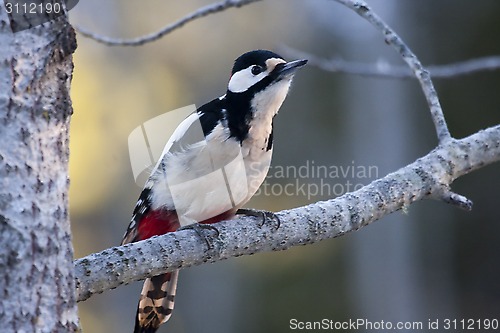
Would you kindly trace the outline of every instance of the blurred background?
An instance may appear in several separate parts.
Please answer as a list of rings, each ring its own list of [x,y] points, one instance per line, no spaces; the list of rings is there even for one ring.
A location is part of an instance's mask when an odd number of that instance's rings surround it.
[[[347,236],[283,252],[258,254],[181,271],[175,312],[171,320],[159,332],[213,333],[290,332],[290,319],[302,321],[365,319],[372,321],[420,321],[454,319],[500,319],[500,211],[500,166],[496,163],[457,180],[452,189],[474,201],[473,212],[465,212],[440,202],[423,201]],[[261,2],[202,18],[157,41],[138,47],[109,47],[78,35],[72,91],[74,110],[71,127],[71,216],[76,258],[119,244],[141,189],[134,183],[126,140],[133,129],[153,117],[190,104],[200,105],[224,93],[234,58],[251,49],[264,48],[279,52],[283,45],[321,56],[370,63],[403,64],[398,55],[368,23],[336,2],[320,0],[278,0]],[[393,171],[428,153],[438,143],[425,100],[416,80],[381,79],[331,73],[309,66],[300,71],[275,123],[274,163],[264,189],[247,206],[277,211],[335,197]],[[399,1],[372,0],[368,3],[399,33],[425,65],[449,63],[482,56],[500,54],[500,1],[488,0],[478,2],[450,0]],[[153,32],[210,1],[136,1],[86,0],[70,12],[70,21],[106,36],[126,38]],[[500,122],[500,71],[494,71],[435,81],[452,135],[460,138]],[[84,332],[131,332],[141,283],[137,283],[95,296],[79,305]],[[346,174],[295,177],[278,173],[281,167],[325,166],[331,170],[348,170]],[[300,190],[301,184],[311,185],[307,194]],[[292,183],[292,193],[279,190]]]

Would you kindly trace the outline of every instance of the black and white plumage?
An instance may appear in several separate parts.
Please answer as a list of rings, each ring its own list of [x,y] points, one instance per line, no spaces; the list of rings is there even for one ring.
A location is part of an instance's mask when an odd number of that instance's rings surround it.
[[[280,56],[270,51],[258,50],[243,54],[234,63],[226,94],[200,107],[180,124],[171,137],[150,176],[134,210],[132,220],[121,244],[147,239],[153,236],[171,232],[194,223],[212,223],[231,218],[255,193],[266,177],[271,161],[273,146],[273,121],[288,92],[295,70],[306,64],[306,60],[287,62]],[[145,280],[137,312],[135,332],[155,332],[158,327],[169,319],[173,309],[178,271]]]

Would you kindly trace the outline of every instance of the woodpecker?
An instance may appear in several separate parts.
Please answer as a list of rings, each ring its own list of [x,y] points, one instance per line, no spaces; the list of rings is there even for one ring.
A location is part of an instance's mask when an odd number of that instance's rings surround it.
[[[132,219],[122,241],[122,245],[175,231],[179,228],[201,223],[206,225],[231,218],[240,213],[252,214],[252,210],[240,209],[253,196],[266,177],[271,161],[273,146],[273,121],[289,90],[292,79],[297,69],[305,65],[307,60],[287,62],[276,53],[266,50],[256,50],[245,53],[236,59],[231,72],[226,94],[200,107],[180,124],[171,136],[144,187],[133,211]],[[141,293],[135,320],[135,333],[153,333],[170,318],[174,307],[174,301],[179,270],[146,279]]]

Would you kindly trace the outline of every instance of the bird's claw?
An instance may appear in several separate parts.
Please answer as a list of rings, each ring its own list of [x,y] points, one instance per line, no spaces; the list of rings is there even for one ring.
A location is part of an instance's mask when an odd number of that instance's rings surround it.
[[[281,222],[278,216],[273,212],[264,210],[248,209],[238,209],[236,213],[238,215],[243,215],[250,216],[263,219],[259,227],[261,227],[268,221],[274,221],[275,224],[276,222],[276,230],[278,230],[281,224]]]
[[[194,230],[199,237],[203,239],[206,243],[209,250],[213,249],[214,247],[214,240],[212,239],[219,237],[220,234],[217,228],[211,225],[207,224],[194,223],[189,225],[181,227],[182,228],[177,229],[178,231],[183,230]],[[209,230],[215,233],[215,236],[207,236],[204,232],[205,230]]]

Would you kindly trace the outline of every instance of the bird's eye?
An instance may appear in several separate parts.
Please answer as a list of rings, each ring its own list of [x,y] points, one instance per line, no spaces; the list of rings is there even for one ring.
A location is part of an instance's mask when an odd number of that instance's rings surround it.
[[[251,70],[251,71],[253,75],[257,75],[261,73],[263,70],[262,66],[256,65],[254,65]]]

